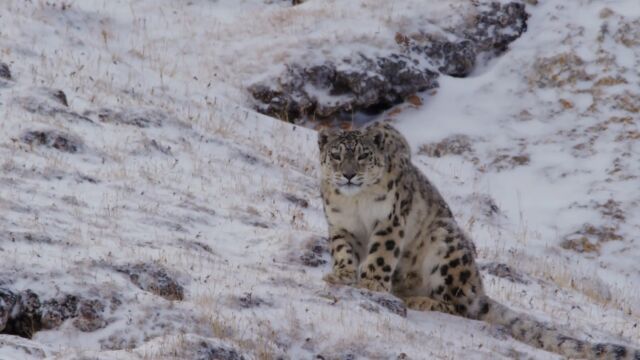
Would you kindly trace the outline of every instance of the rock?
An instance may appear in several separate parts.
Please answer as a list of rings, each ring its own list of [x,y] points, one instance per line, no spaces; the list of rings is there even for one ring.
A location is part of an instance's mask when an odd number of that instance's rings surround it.
[[[419,153],[432,157],[440,157],[448,155],[462,155],[468,153],[472,153],[473,149],[471,139],[465,135],[452,135],[445,138],[438,142],[422,145],[419,149]]]
[[[599,253],[602,244],[611,241],[619,241],[623,239],[622,235],[619,234],[618,224],[608,225],[601,225],[597,226],[592,224],[586,223],[579,229],[565,236],[560,244],[561,247],[568,250],[572,250],[581,253]]]
[[[587,73],[586,64],[583,59],[573,52],[563,53],[547,58],[537,58],[533,66],[535,70],[529,80],[530,83],[542,88],[564,87],[568,85],[573,85],[580,82],[593,80],[593,76]]]
[[[327,239],[320,237],[313,237],[306,242],[306,251],[300,256],[300,260],[303,265],[311,267],[317,267],[325,264],[328,262],[323,258],[324,254],[328,254],[327,245]]]
[[[299,197],[293,194],[288,193],[284,193],[284,197],[285,199],[293,204],[302,208],[308,208],[309,204],[309,202],[305,199],[301,197]]]
[[[403,301],[396,297],[388,293],[383,293],[373,292],[362,290],[359,293],[369,300],[393,313],[402,317],[407,317],[407,310],[406,306]],[[365,303],[363,307],[364,308],[370,311],[377,312],[377,309],[373,308]]]
[[[259,112],[290,122],[295,122],[305,118],[322,120],[331,119],[351,121],[356,112],[374,116],[409,98],[416,93],[437,88],[437,79],[440,73],[457,77],[465,77],[473,71],[479,55],[496,56],[507,50],[509,44],[526,31],[528,15],[523,4],[517,2],[505,3],[493,2],[487,5],[479,5],[477,14],[470,23],[470,28],[441,35],[421,34],[418,41],[400,33],[395,34],[395,41],[404,52],[371,57],[360,53],[350,57],[314,65],[289,64],[286,71],[278,78],[249,86],[248,91],[256,101],[255,107]],[[436,68],[439,73],[433,71],[426,65],[424,60]]]
[[[128,275],[130,280],[139,288],[157,295],[169,300],[183,300],[184,296],[184,290],[182,286],[168,274],[166,270],[160,266],[155,264],[146,264],[127,265],[118,267],[115,270]]]
[[[131,109],[116,111],[104,108],[98,111],[97,117],[101,122],[121,124],[123,125],[134,126],[142,128],[155,127],[160,127],[168,120],[168,116],[164,113],[155,109]]]
[[[172,146],[165,146],[160,143],[157,140],[153,139],[147,144],[144,146],[148,146],[166,155],[172,156],[171,147]]]
[[[465,40],[454,42],[439,40],[434,40],[422,48],[414,48],[414,51],[423,52],[436,66],[441,73],[456,77],[465,77],[473,70],[476,62],[476,48],[471,40]]]
[[[9,311],[9,315],[5,323],[4,329],[1,330],[0,333],[20,336],[27,338],[31,338],[33,334],[41,329],[39,309],[41,304],[38,296],[30,290],[26,290],[20,293],[13,293],[5,288],[0,291],[0,298],[5,299],[6,309],[9,309],[8,305],[11,305],[13,299],[13,305]]]
[[[22,141],[30,145],[37,146],[43,146],[53,148],[63,152],[74,153],[79,152],[83,147],[82,141],[77,137],[54,130],[31,130],[33,131],[28,131],[22,135]]]
[[[9,66],[5,63],[0,62],[0,78],[3,79],[8,80],[12,80],[12,75]]]
[[[102,315],[106,307],[99,300],[93,299],[95,300],[84,300],[79,304],[77,317],[74,319],[73,324],[76,328],[84,332],[91,332],[105,327],[108,324]]]
[[[312,113],[312,104],[309,98],[305,94],[293,89],[282,88],[276,89],[264,84],[253,84],[248,90],[255,99],[263,104],[257,105],[257,110],[262,113],[283,120],[292,122],[308,113]],[[288,85],[284,84],[285,88]]]
[[[59,326],[66,320],[76,316],[78,311],[78,304],[79,300],[77,296],[71,295],[67,295],[59,299],[51,299],[43,302],[41,312],[41,321],[43,329],[51,329]]]
[[[51,93],[52,98],[58,102],[66,107],[68,107],[69,106],[66,95],[62,90],[53,90]]]
[[[49,236],[44,234],[31,233],[27,232],[0,232],[0,240],[5,240],[13,242],[23,242],[41,244],[52,244],[54,243],[53,239]]]
[[[331,62],[307,67],[289,66],[287,72],[277,80],[277,85],[268,85],[264,83],[255,84],[249,87],[249,92],[258,101],[257,110],[268,115],[292,122],[306,116],[321,118],[335,117],[349,120],[354,112],[377,113],[403,101],[407,97],[416,93],[437,87],[438,74],[430,70],[411,57],[399,54],[391,54],[386,57],[370,58],[361,54],[355,59],[343,59],[338,65]]]
[[[341,353],[329,352],[327,353],[321,353],[316,355],[311,359],[318,360],[355,360],[361,358],[349,352],[345,353]]]
[[[245,360],[245,357],[238,352],[237,350],[227,346],[210,344],[202,340],[198,345],[198,349],[196,353],[195,359],[200,360]]]
[[[7,289],[0,288],[0,333],[2,333],[6,327],[13,309],[19,299],[17,295]]]
[[[51,299],[41,302],[39,296],[30,290],[26,290],[18,293],[0,287],[0,333],[15,335],[27,338],[31,338],[36,332],[42,329],[52,329],[58,327],[67,319],[74,319],[73,325],[80,330],[88,332],[103,328],[107,324],[102,315],[105,309],[104,303],[96,299],[91,300],[83,299],[75,295],[65,295],[57,299]],[[117,306],[112,298],[112,311],[114,310],[113,306]]]
[[[491,262],[479,266],[481,271],[486,271],[490,274],[507,280],[516,283],[524,284],[528,284],[531,282],[526,279],[524,275],[518,272],[506,264],[502,263]]]
[[[508,154],[501,151],[501,152],[497,154],[493,161],[489,165],[489,166],[499,172],[507,170],[513,169],[520,166],[525,166],[529,164],[531,160],[530,155],[526,153],[522,153],[515,155]]]
[[[33,91],[33,95],[15,98],[16,103],[20,105],[24,109],[30,113],[37,114],[47,117],[59,117],[68,121],[75,122],[79,121],[93,123],[91,119],[86,116],[69,109],[69,105],[65,93],[61,90],[46,88],[40,88]]]
[[[238,297],[237,300],[238,305],[242,308],[246,309],[251,308],[253,308],[265,305],[269,305],[266,301],[259,297],[254,295],[251,293],[244,293],[243,295]]]
[[[493,2],[483,7],[475,18],[472,29],[465,32],[466,37],[474,42],[477,52],[489,52],[497,55],[502,53],[507,50],[509,44],[521,36],[521,34],[527,30],[527,21],[529,16],[526,12],[524,3],[512,2],[504,4],[497,2]]]

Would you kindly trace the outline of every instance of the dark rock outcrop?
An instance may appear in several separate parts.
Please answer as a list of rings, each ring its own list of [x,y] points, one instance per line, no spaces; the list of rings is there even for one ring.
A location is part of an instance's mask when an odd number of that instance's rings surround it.
[[[83,147],[82,141],[77,137],[54,130],[32,130],[25,132],[22,136],[22,141],[33,146],[42,146],[56,149],[63,152],[76,153],[80,151]]]
[[[51,299],[44,302],[41,312],[41,324],[44,329],[52,329],[58,327],[66,320],[76,316],[78,311],[79,297],[72,295],[67,295],[58,299]]]
[[[490,52],[495,55],[499,55],[507,50],[509,44],[521,36],[521,34],[527,30],[527,21],[529,16],[526,12],[524,3],[512,2],[505,4],[501,4],[497,2],[493,2],[488,5],[484,5],[480,12],[475,18],[473,25],[470,30],[465,31],[465,36],[473,42],[478,52]]]
[[[39,295],[28,289],[18,293],[5,288],[0,288],[0,334],[7,334],[30,338],[38,331],[45,329],[52,329],[59,326],[68,319],[73,319],[73,325],[80,330],[88,332],[105,327],[107,323],[103,316],[105,305],[100,299],[84,299],[74,295],[65,295],[59,298],[41,301]]]
[[[104,319],[103,314],[106,306],[98,300],[93,299],[91,300],[87,300],[81,301],[78,307],[77,315],[73,321],[74,326],[81,331],[86,332],[91,332],[103,328],[107,325],[107,321]]]
[[[414,39],[398,33],[395,40],[400,47],[400,51],[375,58],[359,53],[349,58],[308,66],[289,64],[286,71],[276,79],[251,85],[247,90],[256,101],[255,107],[259,112],[290,122],[295,122],[304,119],[326,119],[351,120],[356,112],[368,115],[377,114],[409,98],[414,94],[438,87],[437,77],[441,74],[458,77],[465,77],[471,73],[480,57],[489,58],[500,54],[507,50],[509,44],[519,37],[527,28],[528,15],[523,4],[515,2],[504,4],[494,2],[484,5],[478,5],[478,11],[468,27],[445,38],[441,35],[420,34],[419,39]]]
[[[161,266],[154,264],[143,264],[126,265],[117,267],[116,271],[126,274],[132,282],[139,288],[157,295],[169,300],[184,300],[184,288]]]
[[[200,360],[245,360],[245,357],[237,350],[231,347],[222,345],[218,345],[210,344],[202,340],[197,347],[197,351],[195,355],[195,359]]]
[[[305,246],[306,248],[302,255],[300,255],[299,259],[302,264],[306,266],[313,267],[317,267],[323,265],[327,263],[327,261],[324,257],[328,252],[327,242],[328,242],[327,238],[317,237],[313,237],[306,242]]]
[[[414,47],[414,51],[423,53],[437,68],[440,73],[456,77],[465,77],[472,71],[476,63],[477,50],[472,41],[466,40],[455,42],[440,40],[433,40],[423,47]]]
[[[0,62],[0,79],[8,80],[12,80],[12,75],[9,66],[5,63]]]
[[[370,58],[361,54],[355,59],[345,59],[338,64],[330,62],[309,67],[289,66],[287,72],[279,79],[276,87],[261,83],[250,86],[249,91],[258,102],[257,109],[262,113],[292,122],[303,117],[322,118],[332,117],[350,119],[354,112],[377,113],[401,102],[407,97],[416,93],[437,87],[437,73],[430,70],[415,59],[401,54],[392,54],[386,57]]]
[[[66,107],[70,107],[69,106],[66,94],[61,90],[52,90],[50,94],[50,95],[53,99]]]
[[[118,124],[131,126],[135,126],[140,128],[161,127],[164,123],[168,121],[168,116],[163,112],[153,109],[137,109],[113,110],[105,108],[99,110],[97,114],[98,118],[101,122]]]

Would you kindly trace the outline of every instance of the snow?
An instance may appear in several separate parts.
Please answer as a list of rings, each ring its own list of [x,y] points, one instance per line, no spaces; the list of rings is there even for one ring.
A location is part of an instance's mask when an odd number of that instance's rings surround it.
[[[17,291],[31,289],[44,300],[69,294],[106,301],[105,328],[83,333],[68,319],[59,328],[37,332],[32,340],[0,334],[0,359],[59,358],[137,359],[142,358],[201,358],[233,348],[248,359],[293,358],[347,358],[394,359],[404,353],[408,359],[555,357],[512,340],[487,324],[435,313],[410,312],[403,318],[356,289],[328,287],[321,279],[330,264],[311,267],[303,259],[327,232],[317,186],[316,132],[255,114],[245,91],[247,84],[279,74],[284,63],[294,60],[309,63],[341,58],[356,52],[372,54],[393,49],[395,33],[459,27],[473,11],[469,1],[312,0],[292,8],[287,1],[51,1],[5,0],[0,11],[0,62],[8,63],[14,79],[0,82],[0,286]],[[524,285],[484,272],[488,294],[509,306],[599,340],[640,345],[640,248],[637,235],[640,228],[638,106],[640,78],[640,40],[623,26],[640,22],[638,1],[545,1],[528,7],[530,28],[501,57],[482,65],[467,79],[440,77],[437,94],[424,97],[422,106],[402,105],[392,119],[414,147],[414,162],[429,176],[450,203],[456,215],[477,244],[480,264],[505,263],[530,281]],[[115,268],[143,263],[161,266],[185,288],[183,301],[169,300],[140,288]],[[76,154],[23,142],[25,131],[53,130],[83,142]],[[473,153],[429,158],[419,148],[457,134],[470,136]],[[597,244],[597,251],[580,253],[560,245],[575,234]],[[619,239],[598,238],[599,234],[576,234],[585,226],[613,228]],[[563,54],[577,55],[582,61],[568,67],[552,60]],[[64,90],[69,108],[51,96],[50,88]],[[317,261],[330,261],[327,252],[311,255]],[[619,75],[624,81],[605,85]],[[145,119],[145,128],[131,124]],[[528,162],[512,158],[527,155]]]

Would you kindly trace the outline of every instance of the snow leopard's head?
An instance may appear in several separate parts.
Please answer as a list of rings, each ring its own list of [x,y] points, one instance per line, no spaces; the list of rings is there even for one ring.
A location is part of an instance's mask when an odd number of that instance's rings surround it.
[[[400,150],[404,153],[410,153],[403,137],[394,129],[390,125],[378,123],[367,127],[363,129],[346,131],[329,129],[321,130],[318,135],[322,177],[328,181],[343,194],[349,196],[357,194],[365,188],[379,183],[386,172],[390,171],[389,163],[397,156],[393,153]]]

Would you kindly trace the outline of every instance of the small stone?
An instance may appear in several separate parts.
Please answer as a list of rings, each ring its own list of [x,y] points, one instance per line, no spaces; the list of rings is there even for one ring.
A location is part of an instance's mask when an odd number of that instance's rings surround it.
[[[105,327],[107,324],[106,320],[102,317],[105,307],[99,300],[93,299],[95,300],[85,300],[80,303],[78,310],[78,316],[74,319],[73,324],[76,328],[84,332],[91,332]]]
[[[245,360],[245,357],[237,350],[227,346],[210,344],[202,340],[199,344],[195,359],[198,360]]]
[[[161,127],[169,118],[165,113],[155,109],[125,109],[116,111],[104,108],[98,111],[97,117],[101,122],[118,124],[130,126],[135,126],[140,128]]]
[[[0,62],[0,78],[7,80],[12,80],[12,75],[9,66],[5,63]]]
[[[28,131],[22,135],[23,142],[32,145],[43,146],[53,148],[63,152],[74,153],[79,152],[83,146],[82,141],[73,136],[53,130],[36,130],[32,131]]]
[[[51,329],[57,327],[63,322],[68,319],[76,316],[78,311],[78,304],[79,300],[77,296],[71,295],[67,295],[59,299],[51,299],[43,302],[41,313],[41,322],[44,329]]]
[[[69,105],[68,103],[66,94],[61,90],[54,90],[51,95],[57,101],[66,107],[70,106]]]
[[[152,293],[162,297],[168,300],[183,300],[184,296],[184,289],[178,282],[169,275],[165,269],[158,265],[154,264],[136,264],[117,267],[117,271],[127,274],[132,282],[141,289]]]

